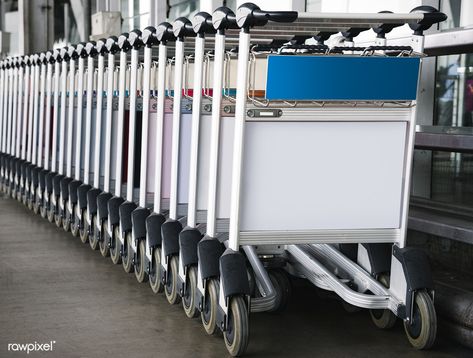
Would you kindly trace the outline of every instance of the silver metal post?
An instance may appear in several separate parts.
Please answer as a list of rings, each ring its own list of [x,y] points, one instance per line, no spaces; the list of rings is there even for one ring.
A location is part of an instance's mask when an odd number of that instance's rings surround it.
[[[51,170],[56,173],[57,167],[57,145],[59,125],[58,121],[59,117],[59,100],[60,78],[60,64],[56,60],[54,67],[54,87],[53,92],[54,90],[53,106],[54,110],[53,111],[53,131],[52,150],[51,148],[52,153],[52,157]]]
[[[171,161],[170,186],[170,205],[169,218],[173,220],[177,220],[178,192],[179,173],[178,169],[179,159],[179,144],[180,130],[181,110],[182,88],[183,61],[184,59],[184,42],[178,38],[175,45],[174,88],[172,127]]]
[[[191,227],[196,227],[197,195],[198,159],[199,147],[199,137],[200,121],[202,97],[203,70],[205,37],[197,35],[195,42],[194,77],[193,82],[194,87],[193,91],[192,118],[192,133],[190,153],[189,184],[188,211],[187,225]]]
[[[58,171],[60,175],[64,174],[64,153],[65,137],[66,133],[65,129],[67,121],[66,116],[66,104],[67,82],[67,62],[63,61],[62,63],[61,80],[61,102],[60,123],[59,128],[60,126],[59,141],[59,166]]]
[[[111,160],[111,156],[112,152],[111,148],[112,124],[112,107],[113,103],[114,83],[114,65],[115,57],[112,53],[108,53],[108,63],[107,92],[106,101],[107,99],[106,115],[105,154],[105,161],[104,184],[104,191],[109,193],[110,189],[110,182]],[[119,148],[114,148],[117,150]]]
[[[217,33],[215,37],[215,52],[214,63],[213,86],[212,109],[210,147],[209,168],[209,187],[208,196],[207,219],[207,235],[211,237],[216,237],[216,231],[217,189],[218,161],[220,124],[223,83],[224,62],[225,44],[225,35]]]
[[[94,187],[99,189],[100,185],[100,165],[101,147],[102,125],[102,117],[103,95],[104,69],[104,55],[99,54],[98,59],[97,86],[96,98],[97,98],[96,112],[95,125],[96,123],[95,132],[95,142],[94,165]]]
[[[32,163],[36,165],[38,160],[37,154],[38,150],[38,120],[39,102],[38,104],[39,90],[39,82],[40,66],[36,65],[34,69],[34,75],[33,98],[33,129],[32,152]]]
[[[74,122],[74,107],[75,91],[75,87],[76,61],[72,57],[69,61],[69,95],[68,99],[69,105],[67,118],[68,116],[67,137],[67,152],[66,156],[67,160],[66,169],[66,176],[71,179],[72,175],[72,168],[73,154],[72,154]],[[76,146],[77,148],[77,141]]]
[[[90,160],[91,152],[90,154],[91,142],[92,111],[93,88],[94,68],[94,60],[92,56],[89,56],[87,66],[88,70],[87,77],[86,107],[86,120],[85,127],[86,125],[85,142],[84,175],[84,183],[89,185],[90,177]]]
[[[124,113],[125,98],[126,66],[126,60],[127,56],[126,52],[122,51],[120,53],[119,83],[118,119],[117,138],[116,161],[115,189],[115,196],[120,197],[121,195],[122,175],[123,147]]]
[[[44,121],[44,115],[45,93],[46,67],[46,64],[42,63],[41,66],[40,84],[39,93],[39,104],[38,108],[39,112],[39,137],[38,148],[38,166],[43,168],[43,156],[44,134],[44,128],[45,130]]]
[[[236,106],[233,156],[232,171],[231,203],[230,212],[229,241],[229,248],[238,252],[239,244],[239,225],[240,203],[241,175],[243,153],[244,135],[246,116],[246,106],[247,92],[249,51],[250,43],[250,34],[246,32],[242,29],[240,33],[239,42],[238,68]]]
[[[139,206],[142,207],[146,207],[147,179],[148,153],[149,115],[150,93],[150,79],[151,63],[152,51],[151,47],[144,46],[144,61],[143,84],[143,101],[142,124],[141,158],[140,177]],[[161,143],[160,142],[159,138],[155,138],[157,144]]]
[[[84,58],[80,57],[78,62],[77,89],[77,98],[76,121],[76,146],[75,169],[75,179],[80,181],[81,175],[81,167],[82,145],[82,123],[83,105],[84,83]]]
[[[136,113],[137,79],[138,57],[138,50],[132,48],[131,53],[130,84],[130,104],[129,115],[128,138],[127,183],[127,189],[126,200],[132,203],[133,199],[134,181],[135,143],[136,121]]]
[[[24,69],[21,65],[19,69],[18,80],[18,95],[17,118],[17,133],[16,152],[16,156],[20,159],[22,155],[21,150],[22,136],[24,132],[24,125],[25,123],[22,111],[23,110],[22,103],[23,99],[24,81]],[[16,174],[19,175],[19,173]]]
[[[157,142],[156,147],[155,179],[154,196],[154,212],[159,213],[161,212],[161,200],[162,178],[162,157],[163,153],[162,146],[164,119],[165,92],[166,78],[167,45],[161,43],[159,46],[158,73],[158,83],[157,88],[158,92],[157,103],[157,110],[156,133],[155,137]]]
[[[50,163],[50,145],[51,137],[50,139],[51,123],[51,107],[52,85],[52,71],[53,67],[51,63],[47,63],[46,84],[46,99],[45,118],[46,116],[45,126],[46,130],[45,135],[45,163],[44,168],[49,171]]]

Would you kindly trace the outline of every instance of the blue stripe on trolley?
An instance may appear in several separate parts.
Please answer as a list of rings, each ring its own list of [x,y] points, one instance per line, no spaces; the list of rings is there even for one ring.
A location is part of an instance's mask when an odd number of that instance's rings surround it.
[[[321,100],[325,101],[358,100],[415,100],[416,98],[420,59],[415,57],[338,56],[319,56],[269,55],[268,60],[266,94],[266,98],[272,100]]]

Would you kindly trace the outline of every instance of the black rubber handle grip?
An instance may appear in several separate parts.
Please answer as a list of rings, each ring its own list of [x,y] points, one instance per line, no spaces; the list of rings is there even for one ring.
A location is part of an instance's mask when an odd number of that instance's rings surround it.
[[[247,28],[257,26],[262,26],[266,25],[268,21],[284,23],[291,23],[295,21],[298,17],[298,13],[295,11],[265,11],[261,10],[258,6],[252,3],[246,3],[241,5],[238,9],[236,14],[238,26],[241,28]]]
[[[194,32],[199,35],[212,34],[216,32],[213,26],[212,19],[212,15],[206,12],[198,12],[194,17],[192,21],[192,24]]]
[[[141,38],[142,34],[140,30],[136,29],[135,29],[130,32],[128,37],[128,41],[131,47],[136,50],[143,46],[143,42]]]
[[[174,35],[176,38],[183,39],[186,37],[195,37],[196,35],[195,30],[194,32],[193,26],[190,20],[184,17],[178,17],[174,22],[172,26]]]
[[[112,54],[116,54],[120,49],[118,45],[118,38],[115,36],[111,36],[106,40],[106,44],[105,45],[107,49],[108,52]]]
[[[165,43],[169,41],[175,41],[176,39],[174,35],[173,28],[171,24],[167,22],[163,22],[157,26],[156,31],[157,40],[162,43]]]
[[[102,38],[98,40],[97,41],[96,46],[95,46],[97,54],[102,55],[103,55],[108,52],[108,50],[106,46],[106,42],[107,40],[103,38]]]
[[[424,6],[419,6],[411,10],[411,13],[424,13],[424,18],[418,22],[414,24],[409,24],[410,28],[414,30],[414,34],[418,35],[422,35],[424,31],[430,28],[434,24],[439,23],[447,19],[447,15],[439,11],[435,8],[431,6],[423,5]]]
[[[95,41],[91,41],[87,43],[85,47],[86,54],[89,56],[95,57],[98,53],[96,49],[96,43]]]
[[[231,9],[227,7],[219,7],[213,12],[212,16],[212,20],[213,28],[218,31],[223,31],[227,29],[237,29],[238,26],[235,13]]]
[[[146,47],[150,47],[158,43],[158,41],[156,37],[156,28],[152,26],[147,26],[143,31],[141,37],[141,39],[143,43]]]
[[[122,33],[118,38],[117,44],[121,51],[126,52],[128,52],[131,48],[131,46],[128,40],[129,34],[127,33]]]

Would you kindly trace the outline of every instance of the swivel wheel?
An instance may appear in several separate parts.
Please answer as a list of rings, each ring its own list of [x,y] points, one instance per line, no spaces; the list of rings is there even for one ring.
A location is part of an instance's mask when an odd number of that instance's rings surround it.
[[[178,288],[178,257],[174,255],[169,258],[168,270],[166,273],[166,280],[164,289],[166,298],[168,302],[172,305],[179,303],[180,299]]]
[[[146,263],[145,265],[146,259],[146,245],[145,240],[140,240],[138,245],[137,247],[137,251],[135,257],[134,268],[135,276],[138,282],[141,283],[146,282],[148,279],[148,275],[146,271]]]
[[[217,322],[218,301],[219,283],[216,278],[212,278],[206,282],[206,286],[203,304],[201,308],[201,320],[204,328],[207,334],[212,335],[216,333],[218,329]]]
[[[238,356],[243,355],[247,348],[249,339],[248,309],[243,296],[235,296],[230,299],[230,303],[228,309],[228,317],[226,330],[224,332],[224,339],[226,347],[231,356]]]
[[[109,240],[107,229],[107,224],[108,226],[107,220],[104,220],[101,225],[100,227],[100,231],[98,233],[98,238],[99,244],[98,242],[100,252],[103,257],[106,257],[110,255]]]
[[[388,329],[392,328],[395,324],[397,320],[397,316],[388,309],[383,309],[377,310],[371,309],[370,314],[371,318],[376,327],[382,329]],[[378,277],[379,282],[389,289],[390,283],[390,278],[387,274],[383,274]]]
[[[95,250],[99,249],[99,231],[97,228],[97,224],[96,226],[97,218],[94,214],[91,221],[91,225],[89,239],[89,244],[92,250],[96,251]]]
[[[126,273],[132,273],[134,269],[133,264],[132,242],[131,243],[132,237],[131,233],[127,233],[125,237],[124,247],[122,249],[122,264],[123,268]]]
[[[110,245],[109,249],[110,253],[110,257],[113,264],[120,264],[121,262],[121,243],[119,239],[119,235],[120,235],[118,226],[116,227],[115,227],[112,233],[112,237],[110,241]]]
[[[149,273],[149,280],[150,286],[152,290],[155,294],[163,292],[164,288],[161,279],[161,247],[156,247],[153,251],[152,257],[152,261],[151,263],[152,267]]]
[[[413,347],[419,350],[431,348],[435,342],[437,329],[437,318],[436,313],[432,299],[426,291],[419,291],[415,293],[413,309],[412,322],[404,321],[404,326],[407,337]]]
[[[198,316],[198,308],[197,310],[195,299],[197,287],[197,266],[193,265],[188,267],[186,275],[186,282],[185,289],[182,295],[182,302],[184,311],[189,318],[194,318]]]

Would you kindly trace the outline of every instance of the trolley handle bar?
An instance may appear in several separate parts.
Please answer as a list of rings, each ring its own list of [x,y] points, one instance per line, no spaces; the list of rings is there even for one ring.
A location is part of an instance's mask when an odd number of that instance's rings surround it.
[[[157,39],[159,42],[164,44],[169,41],[175,41],[176,39],[174,35],[173,28],[171,24],[167,22],[163,22],[157,26],[156,31],[156,35]]]
[[[172,26],[173,28],[173,32],[175,37],[181,41],[183,41],[185,37],[195,37],[196,35],[195,31],[194,30],[191,21],[184,17],[179,17],[179,18],[175,20]]]
[[[217,32],[216,31],[213,26],[212,17],[213,16],[206,12],[198,12],[194,17],[192,21],[193,30],[198,36],[203,37],[207,34],[214,34]]]

